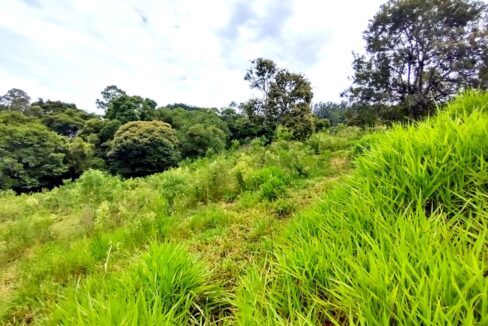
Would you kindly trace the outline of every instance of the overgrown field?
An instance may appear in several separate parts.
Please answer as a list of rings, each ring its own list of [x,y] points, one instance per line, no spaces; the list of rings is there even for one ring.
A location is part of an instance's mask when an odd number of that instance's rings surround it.
[[[459,97],[435,117],[417,124],[368,133],[355,128],[345,128],[317,134],[304,143],[280,140],[268,146],[255,142],[245,148],[183,164],[178,168],[145,178],[121,180],[98,171],[87,172],[78,180],[48,192],[19,196],[6,192],[0,194],[0,319],[4,324],[135,325],[235,324],[242,325],[293,325],[488,324],[488,94],[472,92]]]

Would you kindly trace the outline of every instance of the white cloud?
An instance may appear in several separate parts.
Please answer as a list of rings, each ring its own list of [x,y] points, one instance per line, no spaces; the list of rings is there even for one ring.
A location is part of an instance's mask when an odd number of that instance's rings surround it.
[[[347,78],[351,73],[352,52],[363,49],[362,33],[383,0],[349,0],[339,1],[291,0],[287,1],[217,0],[206,1],[196,0],[142,0],[81,0],[77,1],[45,0],[26,0],[20,1],[0,0],[0,40],[2,47],[0,54],[0,93],[14,87],[24,89],[34,98],[41,97],[73,102],[82,108],[93,111],[95,100],[105,86],[115,84],[129,93],[153,98],[161,105],[178,102],[202,106],[224,106],[233,101],[245,101],[251,93],[243,77],[251,59],[258,57],[267,57],[276,61],[280,66],[304,73],[312,82],[316,101],[339,100],[339,94],[350,84]]]

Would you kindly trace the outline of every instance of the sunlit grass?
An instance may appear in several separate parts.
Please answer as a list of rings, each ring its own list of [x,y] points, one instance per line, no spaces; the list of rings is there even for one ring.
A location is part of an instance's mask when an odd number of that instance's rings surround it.
[[[488,147],[488,117],[486,109],[486,94],[482,94],[483,101],[470,93],[456,100],[454,104],[438,116],[422,123],[405,127],[398,126],[387,132],[378,143],[357,160],[357,170],[350,180],[324,196],[320,204],[298,216],[270,262],[266,266],[253,268],[242,281],[237,300],[239,322],[243,325],[291,325],[344,324],[373,325],[488,324],[488,318],[488,253],[487,249],[488,225],[487,201],[488,197],[487,159]]]

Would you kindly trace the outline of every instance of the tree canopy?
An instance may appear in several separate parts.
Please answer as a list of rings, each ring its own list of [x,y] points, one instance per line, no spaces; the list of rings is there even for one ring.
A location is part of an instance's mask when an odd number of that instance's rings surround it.
[[[105,119],[116,120],[123,124],[132,121],[144,121],[151,120],[153,112],[157,105],[155,101],[148,98],[144,98],[137,96],[121,95],[111,100],[108,104],[105,115]]]
[[[0,191],[11,188],[17,191],[29,191],[59,183],[61,177],[68,171],[69,167],[65,160],[66,151],[64,139],[37,121],[29,118],[20,113],[14,112],[0,113]]]
[[[109,105],[111,101],[116,99],[124,95],[127,95],[126,92],[120,89],[116,86],[115,85],[111,85],[104,88],[101,93],[102,97],[102,99],[97,99],[96,102],[97,107],[102,110],[105,111],[107,110]]]
[[[311,117],[311,103],[313,96],[311,85],[304,75],[290,72],[286,69],[278,69],[274,62],[268,59],[259,58],[252,61],[253,66],[248,71],[245,76],[245,80],[250,82],[250,87],[261,91],[262,95],[261,99],[255,98],[250,100],[242,106],[249,119],[260,124],[271,132],[275,133],[279,124],[289,128],[296,139],[301,139],[305,138],[313,132],[313,121]]]
[[[487,4],[477,0],[391,0],[381,6],[379,11],[370,22],[364,36],[366,43],[366,55],[355,54],[353,65],[354,70],[353,85],[343,94],[356,103],[378,105],[397,105],[403,116],[419,118],[432,112],[436,104],[443,103],[458,91],[469,87],[486,88],[488,53],[488,23]]]
[[[120,127],[115,134],[112,144],[111,150],[108,154],[111,167],[114,171],[125,177],[137,177],[163,171],[177,164],[179,158],[179,154],[177,148],[178,141],[175,133],[169,124],[158,121],[133,121],[125,124]]]
[[[12,88],[4,95],[0,97],[0,110],[9,110],[23,112],[29,108],[30,101],[31,99],[28,94],[24,91],[20,89]]]

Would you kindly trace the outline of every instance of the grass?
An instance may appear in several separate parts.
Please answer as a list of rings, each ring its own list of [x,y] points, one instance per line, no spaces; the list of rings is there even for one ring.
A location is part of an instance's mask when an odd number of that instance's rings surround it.
[[[465,100],[462,96],[446,111],[427,121],[405,127],[397,126],[385,134],[379,142],[357,160],[355,173],[343,184],[327,194],[319,204],[297,216],[267,264],[255,267],[242,280],[237,299],[239,325],[308,325],[329,324],[374,325],[488,324],[488,253],[487,249],[488,223],[487,203],[488,193],[487,173],[488,133],[488,116],[485,105],[459,107]],[[486,94],[477,95],[466,94],[467,102],[472,103],[472,97],[483,96],[484,100],[475,103],[488,103]]]
[[[309,205],[320,193],[325,180],[350,169],[346,163],[330,167],[332,155],[317,155],[307,144],[280,142],[264,147],[258,143],[246,148],[184,164],[179,168],[142,179],[121,180],[99,171],[86,172],[80,179],[48,192],[16,196],[11,193],[3,193],[0,199],[0,206],[7,208],[1,212],[0,243],[10,246],[0,247],[2,288],[3,297],[0,301],[0,311],[3,322],[8,324],[37,323],[52,323],[52,314],[60,315],[55,306],[69,306],[75,298],[67,295],[69,291],[76,292],[85,287],[85,283],[100,282],[93,288],[100,288],[105,281],[124,278],[121,275],[137,256],[141,255],[151,243],[181,243],[191,257],[195,256],[211,270],[217,270],[213,279],[223,285],[227,294],[231,293],[248,266],[266,257],[275,238],[296,209]],[[268,187],[277,181],[281,186],[275,189]],[[285,201],[293,201],[296,205],[284,205]],[[312,188],[319,192],[309,194]],[[290,160],[290,152],[295,159]]]
[[[141,179],[121,180],[98,171],[89,171],[78,180],[48,192],[17,196],[9,192],[0,194],[0,311],[3,324],[157,325],[191,324],[206,325],[429,325],[488,324],[488,245],[488,97],[487,93],[471,92],[458,97],[435,117],[419,123],[369,133],[355,128],[342,128],[315,135],[305,143],[279,141],[266,147],[256,142],[245,148],[186,163],[176,169]]]
[[[87,280],[80,289],[72,287],[67,290],[62,304],[48,321],[48,324],[93,325],[168,325],[201,324],[215,322],[225,317],[225,311],[229,305],[224,295],[222,286],[212,280],[212,274],[202,262],[189,254],[182,246],[170,244],[151,243],[144,254],[133,262],[132,266],[119,275],[105,278],[92,277]]]

